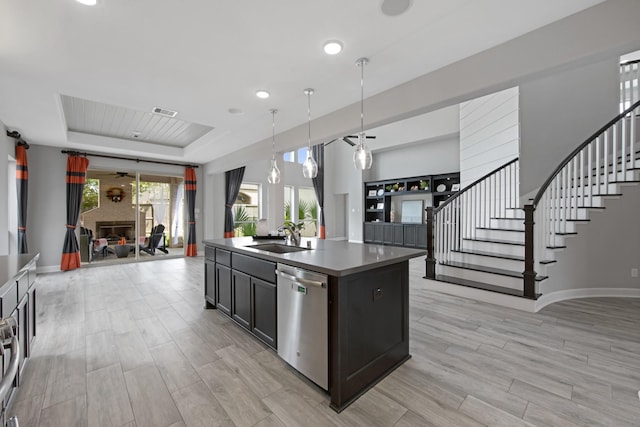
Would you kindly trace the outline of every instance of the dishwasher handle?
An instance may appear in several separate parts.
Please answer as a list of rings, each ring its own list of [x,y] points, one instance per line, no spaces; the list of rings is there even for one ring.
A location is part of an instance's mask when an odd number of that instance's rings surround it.
[[[326,288],[326,283],[319,281],[301,278],[291,275],[280,270],[276,270],[276,273],[280,276],[284,278],[305,286],[313,286],[317,287]]]

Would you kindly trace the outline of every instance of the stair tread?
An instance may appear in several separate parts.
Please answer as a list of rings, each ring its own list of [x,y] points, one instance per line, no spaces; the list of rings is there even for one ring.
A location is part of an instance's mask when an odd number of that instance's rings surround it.
[[[499,286],[493,285],[486,283],[463,279],[445,275],[437,275],[436,280],[443,282],[470,287],[472,288],[494,292],[514,296],[521,297],[525,297],[523,291]],[[540,296],[539,294],[534,298],[536,299]]]
[[[467,263],[454,261],[440,262],[441,266],[442,265],[471,270],[494,274],[511,277],[518,278],[522,278],[524,274],[520,271],[516,271],[492,267],[481,265]],[[536,281],[541,281],[547,278],[546,276],[542,276],[538,275],[536,278]]]
[[[472,241],[476,241],[490,243],[506,244],[511,245],[524,246],[524,243],[505,240],[497,239],[479,238],[477,237],[475,238],[463,238],[463,240]]]
[[[524,232],[524,229],[503,228],[491,227],[476,227],[477,230],[499,231],[516,232]]]
[[[515,255],[504,254],[486,251],[473,250],[467,249],[455,249],[451,251],[454,252],[465,254],[485,256],[489,257],[506,259],[518,261],[524,261],[524,257]]]
[[[558,232],[554,234],[560,236],[562,236],[576,235],[579,233],[575,232]]]
[[[556,260],[541,260],[539,263],[543,265],[549,264],[557,262]]]

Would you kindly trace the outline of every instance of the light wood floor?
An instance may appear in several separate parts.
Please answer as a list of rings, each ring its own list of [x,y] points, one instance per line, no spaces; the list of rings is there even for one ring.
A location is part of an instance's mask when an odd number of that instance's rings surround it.
[[[203,310],[203,259],[194,258],[90,268],[38,277],[38,331],[35,351],[10,412],[19,416],[20,426],[264,426],[576,426],[640,426],[640,299],[585,299],[551,305],[538,315],[439,294],[423,289],[423,259],[411,261],[411,359],[339,415],[328,407],[328,397],[294,373],[275,354],[215,310]]]

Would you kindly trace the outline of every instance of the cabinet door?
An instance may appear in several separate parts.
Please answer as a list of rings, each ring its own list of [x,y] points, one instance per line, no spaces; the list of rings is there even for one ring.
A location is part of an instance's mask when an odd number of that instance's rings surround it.
[[[28,296],[29,300],[28,309],[28,315],[29,319],[28,324],[28,331],[29,349],[33,345],[33,341],[36,335],[36,289],[34,285],[29,291]]]
[[[411,247],[415,247],[416,245],[416,226],[414,225],[409,225],[405,224],[404,227],[404,246]]]
[[[395,225],[393,224],[384,224],[383,243],[386,244],[394,244],[394,231]]]
[[[219,264],[215,264],[215,302],[216,308],[220,310],[227,315],[231,317],[232,289],[232,284],[231,269],[225,266]]]
[[[209,303],[215,305],[215,292],[216,286],[215,282],[216,278],[215,262],[209,260],[205,260],[205,269],[204,288],[204,292],[205,300]]]
[[[24,362],[29,352],[28,338],[29,316],[29,304],[28,297],[26,294],[17,306],[18,328],[18,340],[20,344],[20,351],[19,376],[24,366]]]
[[[383,223],[378,223],[374,224],[374,242],[377,243],[382,244],[384,239],[383,238],[383,234],[384,230]]]
[[[364,242],[367,243],[372,243],[374,240],[374,226],[375,224],[367,222],[365,222],[364,225]]]
[[[402,224],[394,224],[393,227],[393,244],[401,246],[404,245],[404,228]]]
[[[427,247],[427,226],[426,224],[422,224],[420,225],[416,225],[416,247],[424,249],[428,248]]]
[[[249,275],[233,270],[232,273],[232,287],[231,310],[231,317],[242,326],[250,330],[251,320],[251,278]]]
[[[253,319],[252,332],[272,348],[276,348],[277,341],[276,338],[277,325],[276,321],[277,317],[277,302],[276,285],[256,278],[251,278],[252,292],[252,305]]]

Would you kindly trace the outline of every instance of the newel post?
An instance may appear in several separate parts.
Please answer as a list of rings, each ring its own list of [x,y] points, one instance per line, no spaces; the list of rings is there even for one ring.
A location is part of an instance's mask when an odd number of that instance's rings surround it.
[[[525,268],[523,273],[524,281],[524,296],[528,298],[535,299],[535,287],[537,274],[534,269],[534,217],[535,209],[533,205],[524,205],[524,209],[525,217],[524,221],[525,231],[525,246],[524,250]]]
[[[426,274],[425,278],[431,279],[435,279],[436,273],[436,262],[434,250],[434,207],[428,207],[424,210],[426,211],[427,239],[427,256],[425,261],[426,263]]]

